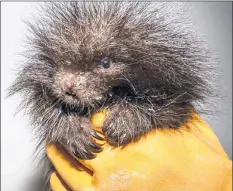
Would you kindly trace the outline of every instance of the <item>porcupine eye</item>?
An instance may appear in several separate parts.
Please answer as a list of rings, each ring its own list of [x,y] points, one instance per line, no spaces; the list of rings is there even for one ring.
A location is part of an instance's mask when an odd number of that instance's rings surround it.
[[[110,59],[106,57],[101,60],[101,64],[103,68],[108,69],[110,67],[111,63]]]

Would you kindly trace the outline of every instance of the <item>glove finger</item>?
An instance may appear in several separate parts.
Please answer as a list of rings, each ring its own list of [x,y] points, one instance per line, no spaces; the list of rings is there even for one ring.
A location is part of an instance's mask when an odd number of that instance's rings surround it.
[[[92,114],[91,121],[91,122],[93,126],[96,131],[102,132],[102,128],[105,120],[106,118],[109,114],[110,113],[106,110],[104,110],[102,111],[97,113],[93,115]]]
[[[47,154],[55,168],[57,172],[64,182],[70,187],[72,191],[87,190],[91,190],[92,186],[92,172],[87,169],[84,167],[63,149],[60,146],[56,145],[48,145],[46,148]]]
[[[52,174],[50,178],[50,184],[52,191],[72,191],[67,187],[69,186],[65,185],[59,177],[57,173],[55,172],[53,173]]]

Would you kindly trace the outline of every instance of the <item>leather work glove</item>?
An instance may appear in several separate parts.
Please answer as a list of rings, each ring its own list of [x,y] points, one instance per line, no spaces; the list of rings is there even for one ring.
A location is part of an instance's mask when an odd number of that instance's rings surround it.
[[[146,136],[140,139],[138,142],[132,143],[123,148],[114,148],[106,143],[103,146],[104,150],[100,153],[98,153],[95,159],[84,161],[70,155],[62,148],[58,145],[47,145],[47,153],[56,170],[51,176],[50,183],[53,191],[153,191],[228,191],[232,190],[232,162],[228,157],[211,128],[197,114],[193,114],[192,119],[178,130],[168,129],[157,129],[151,132]],[[102,112],[95,114],[92,118],[92,123],[95,128],[100,129],[103,123],[106,113]]]

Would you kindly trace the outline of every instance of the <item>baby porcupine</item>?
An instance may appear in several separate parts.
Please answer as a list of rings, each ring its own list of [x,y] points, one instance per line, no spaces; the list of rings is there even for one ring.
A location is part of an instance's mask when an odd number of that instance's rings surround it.
[[[9,94],[22,93],[23,104],[29,112],[33,126],[37,133],[40,142],[44,147],[44,142],[58,142],[69,152],[83,159],[89,159],[94,158],[96,153],[101,151],[101,147],[93,141],[93,137],[98,138],[90,122],[90,115],[102,109],[109,109],[109,115],[105,121],[103,127],[108,143],[115,146],[124,146],[139,139],[153,129],[158,128],[177,128],[188,120],[195,109],[195,104],[202,102],[210,92],[207,80],[209,58],[207,50],[184,16],[185,14],[180,3],[130,2],[59,2],[55,3],[46,3],[42,6],[41,13],[33,22],[28,22],[31,33],[28,38],[27,60],[19,74],[17,79],[10,89]]]

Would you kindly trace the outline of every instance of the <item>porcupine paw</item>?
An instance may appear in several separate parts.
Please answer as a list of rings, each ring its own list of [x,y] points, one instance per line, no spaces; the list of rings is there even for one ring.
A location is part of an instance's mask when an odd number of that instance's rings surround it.
[[[95,131],[92,131],[91,134],[92,135],[88,138],[82,135],[81,137],[80,135],[80,141],[81,141],[78,146],[74,149],[74,155],[79,158],[84,160],[88,160],[92,159],[96,157],[96,153],[98,153],[102,151],[103,150],[100,144],[96,143],[95,139],[102,140],[104,139],[98,135]]]
[[[133,142],[136,137],[135,136],[128,127],[127,124],[124,124],[117,121],[117,119],[113,120],[109,119],[109,120],[107,119],[104,124],[103,131],[104,135],[105,133],[106,140],[110,145],[115,146],[124,146],[131,142]]]
[[[103,138],[96,133],[91,124],[89,121],[90,120],[82,120],[78,131],[74,133],[73,131],[73,136],[70,136],[68,143],[65,147],[71,154],[73,154],[80,159],[85,160],[89,160],[95,158],[96,154],[97,153],[101,152],[103,150],[100,143],[99,145],[96,140],[103,140]],[[74,135],[75,133],[75,137]]]

